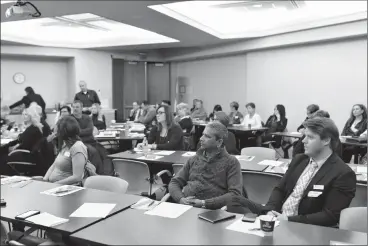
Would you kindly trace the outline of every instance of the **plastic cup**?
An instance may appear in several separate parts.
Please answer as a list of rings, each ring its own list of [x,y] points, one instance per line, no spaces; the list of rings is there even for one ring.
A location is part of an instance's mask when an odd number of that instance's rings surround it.
[[[264,232],[265,236],[272,236],[273,234],[274,229],[275,225],[276,219],[274,216],[268,215],[261,215],[263,216],[259,216],[260,223],[260,227],[263,232]]]

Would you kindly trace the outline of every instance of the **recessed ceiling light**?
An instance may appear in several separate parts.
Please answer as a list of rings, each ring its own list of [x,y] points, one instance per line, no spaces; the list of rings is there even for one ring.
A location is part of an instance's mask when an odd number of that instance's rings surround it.
[[[120,46],[150,44],[178,42],[180,41],[159,34],[151,31],[146,30],[92,14],[88,13],[82,13],[84,14],[69,15],[51,18],[40,18],[20,21],[4,22],[1,23],[1,39],[3,40],[44,46],[76,48],[89,48],[115,46]]]
[[[222,39],[259,37],[317,27],[336,24],[358,20],[367,19],[367,5],[365,1],[354,0],[344,1],[279,1],[275,0],[273,1],[256,1],[190,1],[176,2],[167,4],[148,6],[148,7],[208,33]]]

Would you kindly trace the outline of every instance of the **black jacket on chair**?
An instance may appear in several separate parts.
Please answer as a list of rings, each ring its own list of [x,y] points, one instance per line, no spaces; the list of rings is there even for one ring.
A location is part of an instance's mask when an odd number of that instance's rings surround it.
[[[349,206],[355,195],[356,187],[356,175],[353,170],[340,159],[337,155],[333,153],[316,173],[307,187],[299,204],[298,215],[288,217],[288,221],[325,226],[335,226],[339,221],[341,211]],[[307,155],[302,154],[294,157],[286,173],[273,191],[268,202],[264,207],[265,211],[275,210],[281,212],[283,204],[292,192],[301,174],[309,163],[310,159]],[[315,185],[323,186],[322,194],[317,197],[309,197],[308,194],[311,191],[318,191]]]

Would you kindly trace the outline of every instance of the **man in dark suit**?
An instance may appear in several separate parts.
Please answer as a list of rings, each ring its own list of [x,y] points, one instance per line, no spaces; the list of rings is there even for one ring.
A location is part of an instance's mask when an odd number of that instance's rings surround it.
[[[76,94],[74,100],[75,101],[81,101],[83,104],[83,114],[85,114],[90,115],[91,113],[90,109],[92,106],[92,104],[96,103],[101,104],[100,100],[97,94],[94,90],[89,90],[87,87],[87,83],[84,81],[80,81],[79,84],[81,91]]]
[[[356,185],[356,175],[349,166],[345,164],[337,154],[333,151],[338,143],[339,135],[338,129],[332,120],[327,118],[317,117],[305,122],[305,137],[303,141],[306,153],[295,156],[289,166],[288,170],[279,183],[274,189],[266,205],[258,204],[239,196],[234,198],[228,206],[228,211],[232,212],[243,213],[251,212],[258,214],[270,214],[276,216],[278,220],[286,220],[296,222],[326,226],[333,226],[337,224],[339,220],[341,210],[348,207],[355,195]]]

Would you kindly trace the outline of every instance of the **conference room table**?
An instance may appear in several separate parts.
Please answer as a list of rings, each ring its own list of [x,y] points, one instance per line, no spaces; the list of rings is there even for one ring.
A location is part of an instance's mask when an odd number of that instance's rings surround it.
[[[89,218],[69,217],[75,210],[85,203],[111,203],[116,205],[108,216],[111,216],[129,207],[142,198],[134,195],[122,194],[117,195],[115,193],[90,189],[84,189],[71,194],[60,197],[43,194],[41,192],[57,187],[62,185],[52,183],[32,180],[32,182],[20,188],[12,187],[13,184],[1,185],[1,198],[6,201],[6,206],[1,207],[0,220],[8,222],[18,222],[30,227],[40,229],[47,229],[48,232],[55,232],[67,236],[75,232],[102,220],[102,218]],[[39,225],[15,219],[16,216],[30,210],[36,210],[41,212],[46,212],[55,216],[70,220],[68,222],[49,228]]]
[[[185,164],[190,157],[191,156],[182,156],[188,152],[193,154],[196,152],[182,151],[175,151],[169,155],[161,155],[163,157],[159,159],[139,159],[145,156],[144,155],[143,152],[138,152],[129,150],[127,151],[118,153],[107,156],[113,159],[126,159],[145,162],[150,165],[157,165],[155,164],[165,165],[171,168],[171,165],[176,163]],[[266,159],[261,156],[255,156],[251,161],[239,160],[242,170],[258,171],[261,172],[267,168],[267,165],[259,165],[258,163]],[[155,150],[149,152],[148,156],[160,155],[160,150]]]
[[[273,236],[268,236],[262,237],[251,234],[229,230],[225,228],[243,216],[237,213],[235,219],[213,224],[204,220],[198,218],[198,214],[208,211],[209,210],[193,207],[177,218],[176,219],[147,215],[141,210],[127,209],[96,224],[90,226],[71,235],[71,241],[81,245],[84,243],[96,245],[202,245],[302,245],[330,245],[331,241],[343,242],[348,244],[367,245],[367,234],[365,233],[342,230],[331,228],[284,221],[274,230]]]

